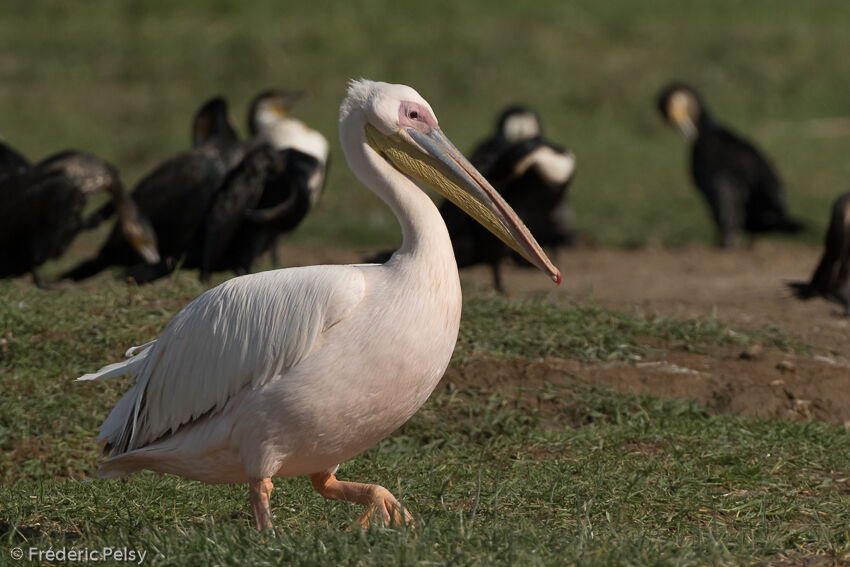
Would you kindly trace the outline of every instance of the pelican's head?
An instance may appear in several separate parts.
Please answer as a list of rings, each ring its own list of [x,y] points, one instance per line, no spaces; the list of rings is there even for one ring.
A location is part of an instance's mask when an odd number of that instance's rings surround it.
[[[255,136],[286,118],[292,106],[304,96],[304,91],[287,91],[275,89],[268,89],[256,95],[249,106],[248,119],[248,126],[252,136]]]
[[[694,89],[682,83],[672,83],[661,92],[658,99],[659,108],[665,119],[678,129],[687,139],[692,140],[697,137],[700,125],[704,117],[704,110],[699,97]]]
[[[213,141],[237,142],[238,136],[229,119],[227,102],[223,97],[217,96],[205,102],[197,111],[194,118],[192,128],[192,142],[194,147]]]
[[[498,193],[444,135],[430,106],[415,90],[407,86],[361,80],[352,82],[340,110],[341,123],[355,110],[363,111],[365,119],[365,135],[368,145],[383,158],[404,174],[432,188],[454,203],[531,263],[545,272],[559,284],[561,280],[561,274],[548,258],[522,221]]]

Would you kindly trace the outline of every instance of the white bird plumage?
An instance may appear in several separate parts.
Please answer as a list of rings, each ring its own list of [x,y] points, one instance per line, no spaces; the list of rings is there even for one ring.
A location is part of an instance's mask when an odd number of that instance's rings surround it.
[[[101,426],[100,439],[114,455],[102,463],[98,474],[111,478],[147,468],[212,483],[249,482],[256,527],[271,527],[268,499],[273,477],[310,475],[314,486],[325,497],[357,501],[369,507],[359,521],[364,526],[375,512],[386,522],[407,523],[413,521],[387,490],[377,486],[335,480],[337,465],[372,446],[409,419],[430,395],[448,365],[458,334],[461,308],[460,284],[449,237],[436,206],[410,177],[435,178],[416,169],[436,154],[456,184],[445,188],[447,196],[468,200],[467,207],[486,224],[505,225],[503,237],[558,281],[560,275],[502,200],[442,135],[428,103],[410,87],[362,80],[352,82],[340,110],[340,137],[347,160],[354,173],[392,208],[403,227],[403,246],[386,264],[289,268],[234,278],[199,296],[175,316],[157,340],[129,350],[130,359],[81,377],[82,381],[129,375],[136,381]],[[460,182],[472,185],[471,197],[454,194]],[[409,145],[413,162],[395,151]]]

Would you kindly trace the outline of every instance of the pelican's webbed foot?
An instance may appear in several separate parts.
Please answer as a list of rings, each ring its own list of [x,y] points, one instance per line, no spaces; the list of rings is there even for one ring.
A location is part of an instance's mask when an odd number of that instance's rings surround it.
[[[366,529],[375,521],[382,521],[385,526],[392,527],[406,526],[414,528],[415,522],[412,516],[402,504],[385,488],[379,485],[374,485],[336,480],[334,475],[327,471],[322,473],[313,474],[310,478],[314,489],[325,498],[355,502],[365,505],[367,508],[354,524]]]

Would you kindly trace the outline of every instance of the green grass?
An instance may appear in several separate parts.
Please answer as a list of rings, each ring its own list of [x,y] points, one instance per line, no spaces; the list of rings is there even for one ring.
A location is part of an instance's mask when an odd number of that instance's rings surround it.
[[[413,419],[377,447],[343,465],[341,478],[384,483],[409,505],[420,524],[416,532],[376,529],[362,534],[344,530],[360,512],[353,505],[326,501],[313,493],[306,479],[279,479],[273,500],[277,533],[258,535],[251,528],[246,486],[210,486],[165,475],[137,474],[124,481],[90,480],[98,461],[94,432],[125,387],[120,382],[75,384],[71,378],[120,357],[127,346],[150,340],[185,303],[203,290],[188,272],[143,288],[105,279],[55,292],[42,292],[22,281],[0,283],[0,381],[4,394],[0,403],[0,534],[4,547],[97,549],[123,546],[148,551],[147,565],[218,564],[369,565],[658,564],[746,563],[820,557],[839,559],[849,552],[846,525],[850,458],[844,450],[850,434],[842,427],[711,416],[694,404],[615,394],[566,374],[540,387],[497,392],[451,384],[439,390]],[[455,365],[478,358],[557,356],[587,360],[650,357],[667,349],[692,349],[722,355],[724,348],[775,337],[774,330],[734,330],[716,319],[677,321],[615,312],[591,305],[560,306],[543,300],[520,302],[472,293],[466,305]],[[797,338],[781,336],[773,346],[804,350]],[[509,329],[509,341],[493,328]]]
[[[45,294],[24,281],[0,282],[0,378],[5,394],[0,403],[0,481],[11,482],[24,477],[34,478],[79,476],[92,469],[98,459],[90,438],[126,386],[119,381],[76,384],[71,379],[121,359],[128,346],[143,344],[155,338],[178,311],[205,288],[189,273],[182,273],[154,285],[139,287],[102,279],[93,284]],[[457,364],[483,357],[514,358],[553,356],[585,360],[636,359],[661,355],[667,349],[711,352],[728,345],[746,345],[754,342],[802,352],[806,347],[800,341],[772,329],[734,330],[716,319],[678,321],[625,314],[590,305],[574,305],[565,309],[546,301],[514,303],[502,298],[474,296],[465,303],[462,325],[453,363]]]
[[[807,352],[809,347],[779,328],[772,326],[744,331],[730,328],[715,317],[679,321],[656,316],[645,317],[611,310],[592,304],[576,304],[564,309],[547,300],[514,302],[499,298],[484,297],[465,302],[462,325],[455,356],[456,363],[478,356],[487,355],[513,358],[554,356],[581,360],[640,359],[672,348],[692,352],[716,351],[718,347],[758,343],[790,351]],[[492,325],[491,321],[499,321],[500,325]]]
[[[416,532],[377,529],[364,533],[344,531],[359,511],[353,505],[325,501],[312,492],[306,479],[278,480],[272,500],[277,533],[257,535],[250,526],[245,486],[208,486],[167,476],[140,473],[126,482],[41,479],[0,486],[0,516],[13,527],[2,537],[5,547],[74,548],[129,547],[149,552],[149,564],[428,565],[684,564],[778,562],[785,556],[799,561],[820,558],[842,559],[848,552],[846,517],[849,512],[847,430],[819,424],[798,425],[721,416],[710,417],[690,404],[611,394],[574,381],[551,385],[547,416],[508,397],[473,391],[439,393],[396,435],[343,466],[340,477],[381,482],[396,492],[418,517]]]

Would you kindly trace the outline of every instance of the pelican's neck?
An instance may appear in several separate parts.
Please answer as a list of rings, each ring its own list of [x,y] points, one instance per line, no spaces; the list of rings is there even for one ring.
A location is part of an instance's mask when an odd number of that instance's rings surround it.
[[[413,258],[446,271],[457,278],[457,270],[450,238],[445,224],[433,201],[412,180],[392,166],[367,144],[365,132],[365,120],[361,112],[352,112],[340,124],[340,137],[347,162],[359,180],[380,197],[391,209],[401,225],[403,241],[397,255]]]

